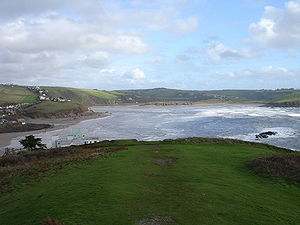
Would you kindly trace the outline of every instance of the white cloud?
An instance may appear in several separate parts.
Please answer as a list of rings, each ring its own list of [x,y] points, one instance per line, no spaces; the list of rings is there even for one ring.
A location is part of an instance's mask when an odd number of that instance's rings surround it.
[[[79,62],[81,62],[83,66],[87,66],[93,68],[100,68],[104,67],[108,65],[108,61],[109,57],[107,53],[103,52],[94,52],[94,53],[80,57]]]
[[[266,75],[281,77],[285,78],[294,76],[296,75],[295,73],[288,70],[287,68],[283,67],[278,67],[268,66],[264,66],[266,67],[262,67],[259,72]]]
[[[107,33],[101,30],[95,25],[70,20],[63,18],[57,18],[53,19],[47,18],[41,18],[33,23],[22,19],[6,24],[0,28],[0,50],[6,50],[20,52],[28,52],[51,51],[55,50],[64,51],[89,50],[98,50],[126,54],[140,54],[144,53],[148,50],[148,46],[143,42],[139,36],[131,34],[126,34],[118,31]]]
[[[156,56],[152,58],[151,58],[146,61],[148,63],[157,64],[162,63],[164,59],[163,58],[162,56]]]
[[[141,80],[147,79],[146,78],[145,73],[140,69],[138,68],[136,68],[132,70],[125,73],[124,73],[123,77],[126,79],[128,79],[132,81]]]
[[[189,18],[182,19],[178,19],[175,21],[174,30],[176,32],[181,33],[185,33],[194,32],[199,29],[198,21],[197,17],[187,17]]]
[[[246,57],[240,53],[236,50],[225,46],[223,43],[213,41],[209,43],[206,49],[206,53],[209,57],[211,59],[214,61],[220,61],[226,59],[238,59]]]
[[[257,22],[253,23],[249,26],[249,30],[253,38],[254,42],[267,48],[276,49],[291,49],[296,47],[300,47],[300,0],[285,2],[285,8],[281,9],[270,6],[265,7],[264,14],[262,18]]]
[[[265,80],[292,79],[299,79],[300,77],[297,78],[297,71],[291,71],[288,69],[284,67],[265,66],[261,68],[256,70],[252,70],[248,69],[235,71],[225,72],[216,72],[212,75],[220,78],[221,77],[224,79],[234,79],[238,80],[245,79],[261,79]]]
[[[196,16],[186,17],[180,17],[178,11],[173,8],[157,8],[159,9],[151,10],[140,9],[138,10],[130,10],[114,9],[110,13],[113,18],[115,23],[122,24],[134,24],[143,28],[146,28],[150,30],[162,31],[167,32],[171,32],[177,34],[185,34],[197,31],[199,27],[198,23],[198,19]]]

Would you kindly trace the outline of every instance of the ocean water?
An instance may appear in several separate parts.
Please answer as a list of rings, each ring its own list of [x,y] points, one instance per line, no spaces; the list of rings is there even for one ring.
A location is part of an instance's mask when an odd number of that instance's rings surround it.
[[[101,140],[126,139],[151,140],[161,140],[169,138],[188,137],[212,137],[231,138],[251,141],[262,142],[278,146],[296,150],[300,150],[300,108],[275,108],[252,106],[189,106],[151,107],[124,106],[120,107],[94,107],[93,110],[99,112],[104,111],[108,111],[113,114],[109,117],[87,120],[67,128],[59,130],[37,134],[35,136],[42,138],[43,143],[46,143],[50,148],[51,144],[51,136],[56,135],[63,137],[71,134],[75,134],[79,129],[88,137],[97,137]],[[256,139],[255,135],[265,131],[273,131],[279,133],[266,139]],[[10,147],[21,148],[18,141],[24,137],[20,137],[12,140]]]

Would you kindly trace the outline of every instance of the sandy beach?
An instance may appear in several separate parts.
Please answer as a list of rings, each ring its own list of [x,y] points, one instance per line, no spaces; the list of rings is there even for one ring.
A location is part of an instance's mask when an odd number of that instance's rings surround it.
[[[18,137],[32,134],[36,134],[47,131],[51,131],[65,128],[72,125],[79,123],[80,121],[99,118],[102,118],[110,115],[110,113],[106,112],[94,112],[89,114],[76,117],[58,118],[41,118],[37,119],[27,118],[26,121],[27,123],[44,124],[49,124],[53,126],[51,128],[32,131],[21,132],[7,133],[1,133],[0,136],[0,148],[2,148],[10,144],[11,139]]]

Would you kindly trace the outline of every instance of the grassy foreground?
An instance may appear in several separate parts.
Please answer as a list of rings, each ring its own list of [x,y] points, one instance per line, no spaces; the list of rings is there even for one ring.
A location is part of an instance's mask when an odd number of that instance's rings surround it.
[[[20,186],[11,192],[0,195],[0,224],[40,224],[48,218],[52,218],[65,224],[210,224],[300,224],[300,186],[298,182],[286,181],[279,178],[256,174],[246,166],[247,162],[255,158],[269,156],[276,154],[290,154],[289,152],[265,145],[242,142],[231,144],[225,141],[196,139],[191,141],[180,140],[176,141],[150,142],[122,141],[104,142],[100,144],[63,150],[68,153],[79,151],[81,158],[70,160],[59,170],[55,167],[45,171],[38,181],[34,178],[37,174],[26,174],[26,165],[30,165],[29,156],[23,157],[24,165],[15,165],[13,159],[7,164],[3,163],[0,171],[17,169],[11,176],[2,174],[2,186],[4,176],[8,179],[12,179],[15,186]],[[33,165],[37,166],[48,160],[41,152],[39,156],[35,155]],[[105,149],[119,146],[122,151],[111,151],[107,157],[99,153]],[[29,180],[27,185],[20,185],[21,181],[24,176]],[[48,150],[47,157],[53,157],[56,153],[52,153]],[[90,156],[86,157],[90,150]]]

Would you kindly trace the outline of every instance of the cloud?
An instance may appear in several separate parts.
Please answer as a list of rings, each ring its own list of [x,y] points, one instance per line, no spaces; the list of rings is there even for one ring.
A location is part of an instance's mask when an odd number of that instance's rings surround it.
[[[142,41],[140,37],[134,34],[115,31],[108,33],[100,29],[95,25],[89,24],[82,22],[75,21],[60,17],[55,19],[46,17],[47,18],[38,18],[33,22],[26,20],[20,19],[14,22],[7,23],[0,28],[0,50],[6,50],[18,52],[29,52],[52,51],[56,50],[60,51],[93,50],[98,50],[126,54],[143,54],[148,50],[148,46]]]
[[[53,12],[58,11],[65,11],[71,14],[84,15],[93,15],[98,13],[102,10],[102,6],[105,1],[99,0],[87,0],[83,1],[79,0],[42,0],[44,1],[36,0],[11,0],[9,1],[2,1],[0,7],[0,18],[4,20],[11,20],[22,17],[31,16],[39,16],[44,14]]]
[[[109,57],[107,53],[103,52],[96,52],[94,53],[80,57],[79,62],[81,62],[82,66],[87,66],[93,68],[102,68],[107,66],[108,65],[108,61]]]
[[[138,68],[134,69],[125,73],[124,73],[123,77],[126,79],[131,80],[133,82],[137,80],[142,80],[146,79],[145,73],[141,70],[141,69]]]
[[[257,70],[253,70],[247,69],[235,71],[225,72],[217,72],[213,73],[213,76],[225,79],[237,79],[235,80],[247,79],[251,80],[252,79],[275,80],[282,79],[280,80],[289,79],[299,79],[300,77],[297,77],[297,71],[291,71],[285,67],[281,67],[265,66]]]
[[[175,21],[174,28],[173,28],[175,32],[180,33],[188,33],[197,31],[199,27],[198,22],[198,21],[197,17],[193,16],[195,17],[190,17],[183,19],[178,19]]]
[[[156,64],[162,63],[164,59],[162,56],[156,56],[152,58],[151,58],[146,61],[147,63]]]
[[[27,15],[39,14],[39,13],[47,11],[52,11],[62,7],[66,4],[67,1],[61,0],[42,0],[44,1],[36,0],[29,0],[25,1],[21,0],[12,0],[10,1],[3,1],[1,2],[0,11],[0,18],[5,19],[11,19],[22,16]]]
[[[285,3],[285,8],[283,9],[278,8],[270,6],[265,7],[263,16],[258,22],[250,24],[249,31],[252,36],[252,41],[261,46],[272,49],[289,49],[296,48],[300,47],[300,1],[299,0],[295,1],[290,1]]]
[[[246,57],[241,53],[240,53],[236,50],[225,46],[224,44],[220,42],[212,41],[207,45],[206,52],[207,56],[214,61],[218,62],[219,61],[227,59],[240,59]]]
[[[188,56],[184,54],[179,54],[181,55],[176,55],[176,61],[181,62],[186,62],[190,61],[191,58]]]

